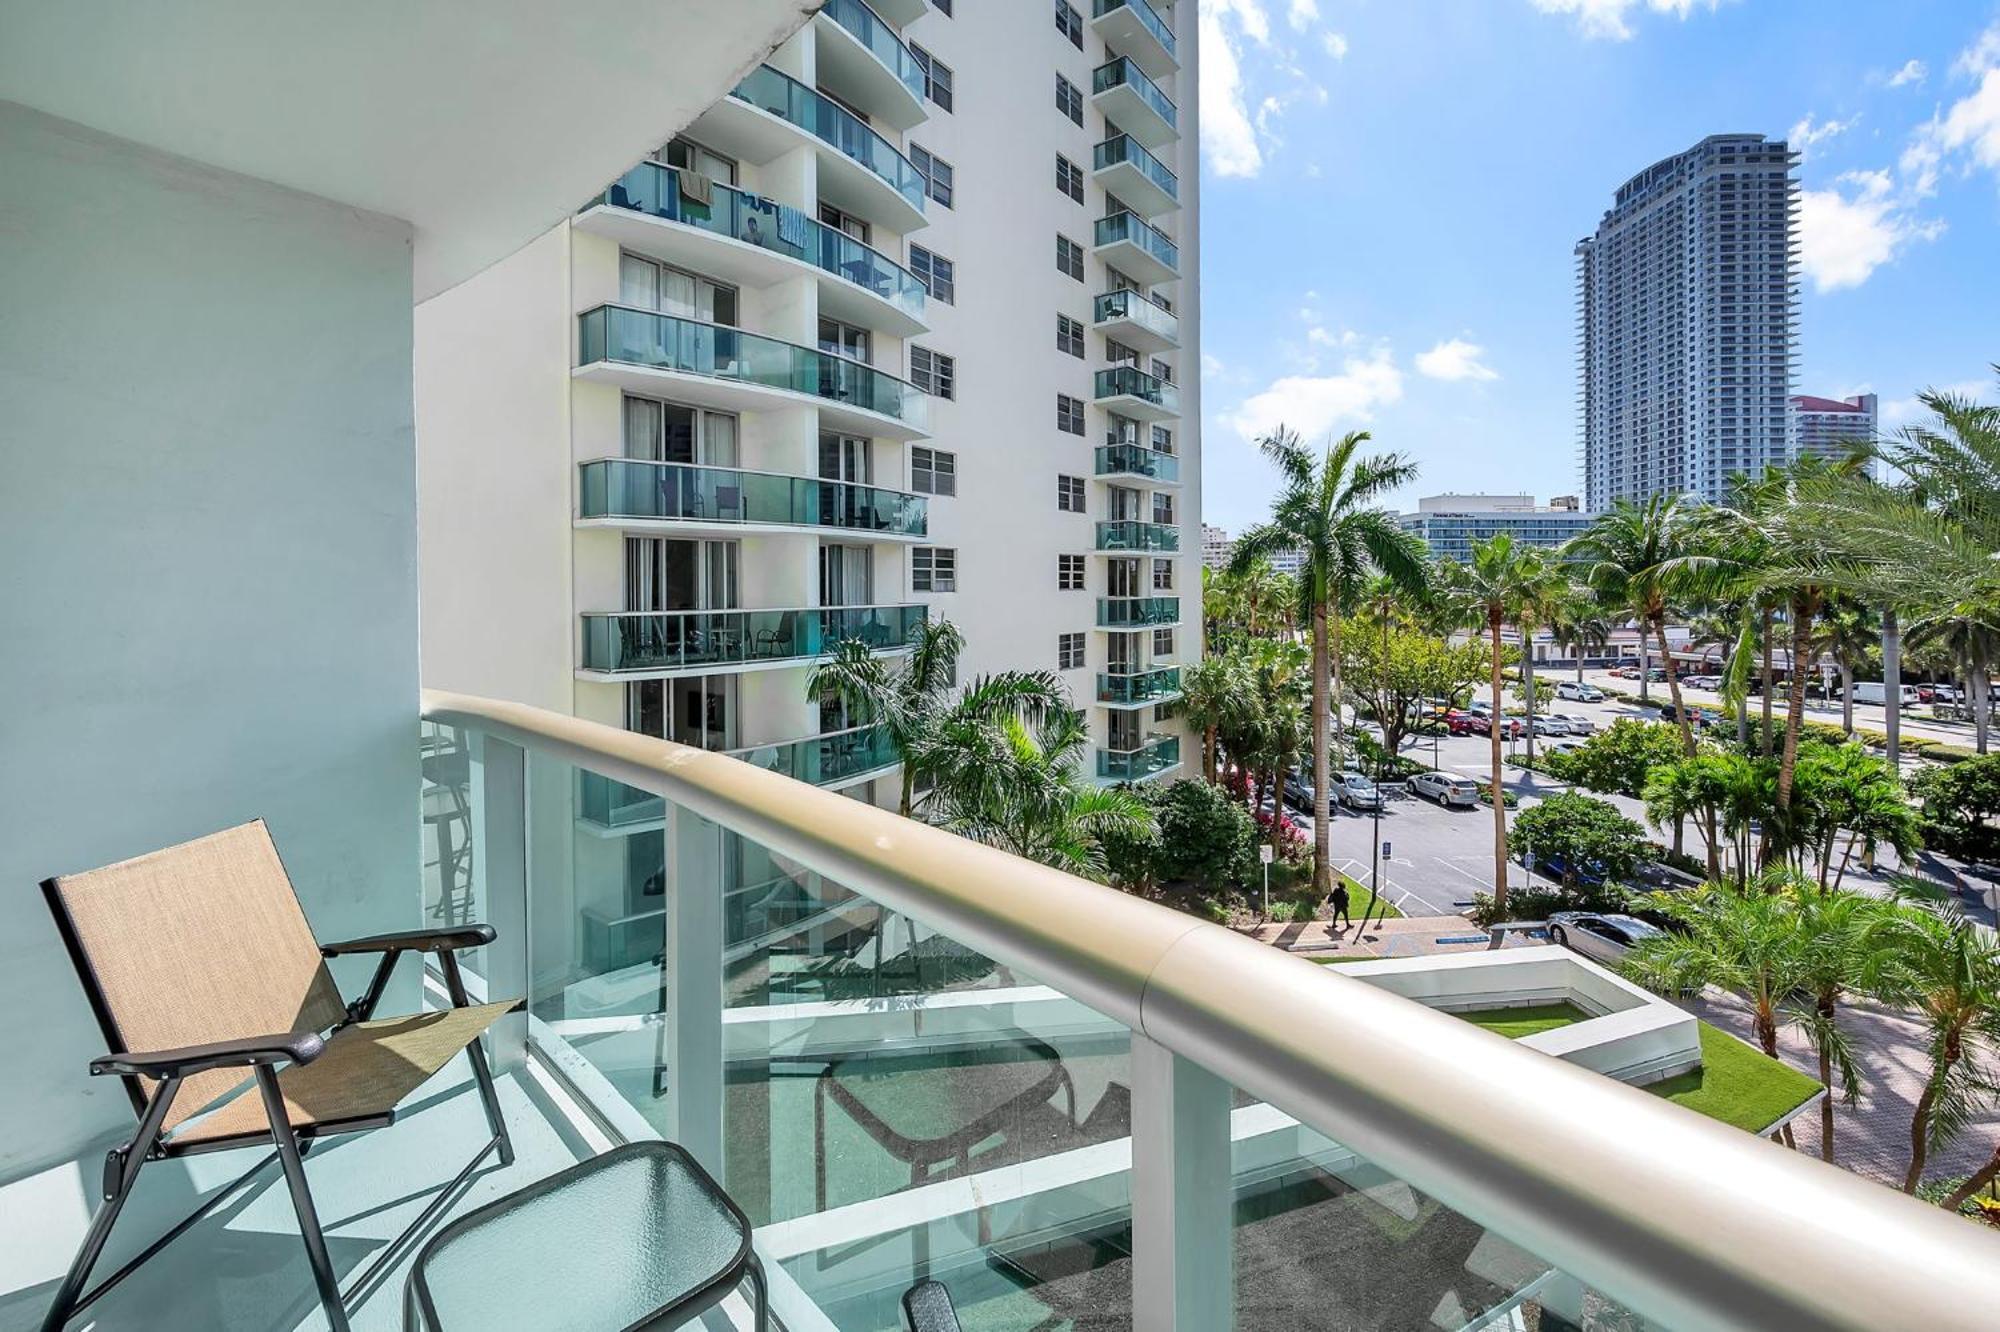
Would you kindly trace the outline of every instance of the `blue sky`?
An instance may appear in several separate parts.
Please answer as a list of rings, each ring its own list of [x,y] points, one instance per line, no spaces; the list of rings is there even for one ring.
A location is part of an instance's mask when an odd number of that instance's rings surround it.
[[[1572,244],[1592,230],[1622,180],[1712,132],[1756,132],[1804,143],[1800,392],[1880,394],[1889,426],[1917,416],[1911,395],[1929,384],[1990,396],[2000,349],[2000,0],[1182,0],[1201,22],[1204,519],[1235,531],[1264,514],[1274,477],[1251,441],[1281,419],[1314,439],[1356,428],[1419,462],[1423,476],[1398,502],[1441,491],[1530,491],[1540,498],[1576,491]]]

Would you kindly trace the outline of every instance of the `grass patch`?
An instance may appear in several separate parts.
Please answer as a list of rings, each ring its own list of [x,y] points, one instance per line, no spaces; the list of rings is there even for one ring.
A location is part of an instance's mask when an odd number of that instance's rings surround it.
[[[1350,896],[1350,912],[1357,922],[1368,918],[1369,912],[1375,908],[1376,899],[1368,887],[1349,876],[1341,875],[1347,886]],[[1383,918],[1401,918],[1402,914],[1394,904],[1384,900],[1379,909]]]
[[[1568,1026],[1586,1020],[1587,1015],[1574,1006],[1566,1003],[1558,1003],[1456,1012],[1452,1015],[1512,1040]]]
[[[1369,962],[1383,960],[1379,957],[1355,954],[1331,956],[1314,956],[1307,959],[1319,965],[1327,966],[1358,962]]]
[[[1765,1055],[1753,1047],[1706,1022],[1699,1023],[1703,1068],[1648,1086],[1644,1090],[1725,1123],[1752,1132],[1760,1132],[1802,1104],[1820,1090],[1820,1084],[1811,1077]]]

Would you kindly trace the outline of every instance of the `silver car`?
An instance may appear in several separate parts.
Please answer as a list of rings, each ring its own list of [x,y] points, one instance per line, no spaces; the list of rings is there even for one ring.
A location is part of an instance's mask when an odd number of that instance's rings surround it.
[[[1663,936],[1663,932],[1653,925],[1629,915],[1617,913],[1557,912],[1548,917],[1550,941],[1614,968],[1620,965],[1632,949],[1649,940]]]
[[[1455,773],[1440,771],[1427,771],[1412,776],[1407,783],[1412,793],[1432,800],[1444,807],[1472,807],[1478,804],[1479,784],[1471,778]]]
[[[1579,736],[1587,736],[1595,734],[1597,727],[1595,721],[1579,714],[1551,714],[1552,717],[1558,717],[1570,727],[1571,734]]]
[[[1382,808],[1382,795],[1375,783],[1364,774],[1351,770],[1345,770],[1336,774],[1332,782],[1332,798],[1351,809],[1372,811]]]

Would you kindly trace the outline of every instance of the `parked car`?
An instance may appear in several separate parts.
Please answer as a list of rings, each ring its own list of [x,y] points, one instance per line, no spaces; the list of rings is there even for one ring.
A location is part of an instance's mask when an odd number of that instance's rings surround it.
[[[1582,743],[1572,739],[1562,739],[1551,742],[1544,750],[1545,754],[1563,754],[1577,752],[1583,748]]]
[[[1527,723],[1525,716],[1518,714],[1508,714],[1503,716],[1498,724],[1499,732],[1503,739],[1511,741],[1520,739],[1525,735]]]
[[[1567,720],[1558,714],[1542,714],[1533,718],[1532,731],[1538,737],[1546,736],[1561,737],[1570,735],[1574,732]]]
[[[1636,679],[1639,673],[1637,666],[1622,665],[1613,668],[1609,673],[1615,677],[1625,679]]]
[[[1373,781],[1364,774],[1353,770],[1342,770],[1333,777],[1331,797],[1339,803],[1351,809],[1373,811],[1382,808],[1383,800],[1382,793]]]
[[[1479,783],[1460,774],[1441,771],[1425,771],[1408,778],[1408,786],[1412,793],[1432,800],[1444,807],[1475,807],[1478,803]]]
[[[1602,691],[1595,686],[1585,682],[1573,681],[1561,681],[1556,688],[1556,696],[1560,699],[1595,703],[1603,701],[1605,696]]]
[[[1448,733],[1453,735],[1484,734],[1488,731],[1489,718],[1484,713],[1476,713],[1468,709],[1454,709],[1446,714],[1446,725]]]
[[[1857,703],[1884,705],[1887,697],[1885,683],[1878,681],[1856,682],[1854,689],[1854,698]],[[1912,684],[1904,684],[1900,686],[1901,708],[1915,707],[1919,702],[1917,687]]]
[[[1559,717],[1568,724],[1572,735],[1585,736],[1595,734],[1597,727],[1596,722],[1590,718],[1579,714],[1550,714]]]
[[[1722,681],[1720,676],[1703,674],[1685,677],[1682,682],[1685,686],[1710,691],[1717,689]]]
[[[1632,949],[1651,939],[1662,936],[1663,932],[1649,923],[1621,913],[1556,912],[1548,917],[1550,940],[1558,945],[1567,947],[1595,960],[1615,967],[1621,964]]]
[[[1712,710],[1689,706],[1687,710],[1691,726],[1704,727],[1716,725],[1721,722],[1721,714]],[[1659,720],[1666,722],[1677,722],[1679,715],[1674,705],[1670,702],[1659,705]]]
[[[1285,804],[1302,812],[1311,812],[1313,808],[1313,785],[1310,775],[1296,768],[1286,772],[1282,782],[1282,793]]]

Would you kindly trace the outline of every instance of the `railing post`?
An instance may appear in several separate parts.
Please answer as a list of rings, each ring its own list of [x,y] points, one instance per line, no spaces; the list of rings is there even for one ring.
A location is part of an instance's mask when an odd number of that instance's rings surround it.
[[[528,995],[528,962],[526,756],[521,746],[476,731],[469,736],[473,862],[473,916],[495,928],[498,940],[484,950],[482,970],[488,999]],[[506,1015],[491,1028],[493,1063],[502,1072],[518,1067],[524,1058],[527,1027],[525,1012]]]
[[[1230,1087],[1224,1080],[1136,1032],[1131,1038],[1133,1275],[1134,1326],[1152,1332],[1208,1332],[1233,1326],[1233,1189],[1230,1129]]]
[[[669,803],[667,835],[665,1028],[661,1054],[665,1070],[670,1128],[667,1134],[719,1179],[722,1172],[723,1070],[724,833],[721,827],[680,806]]]

